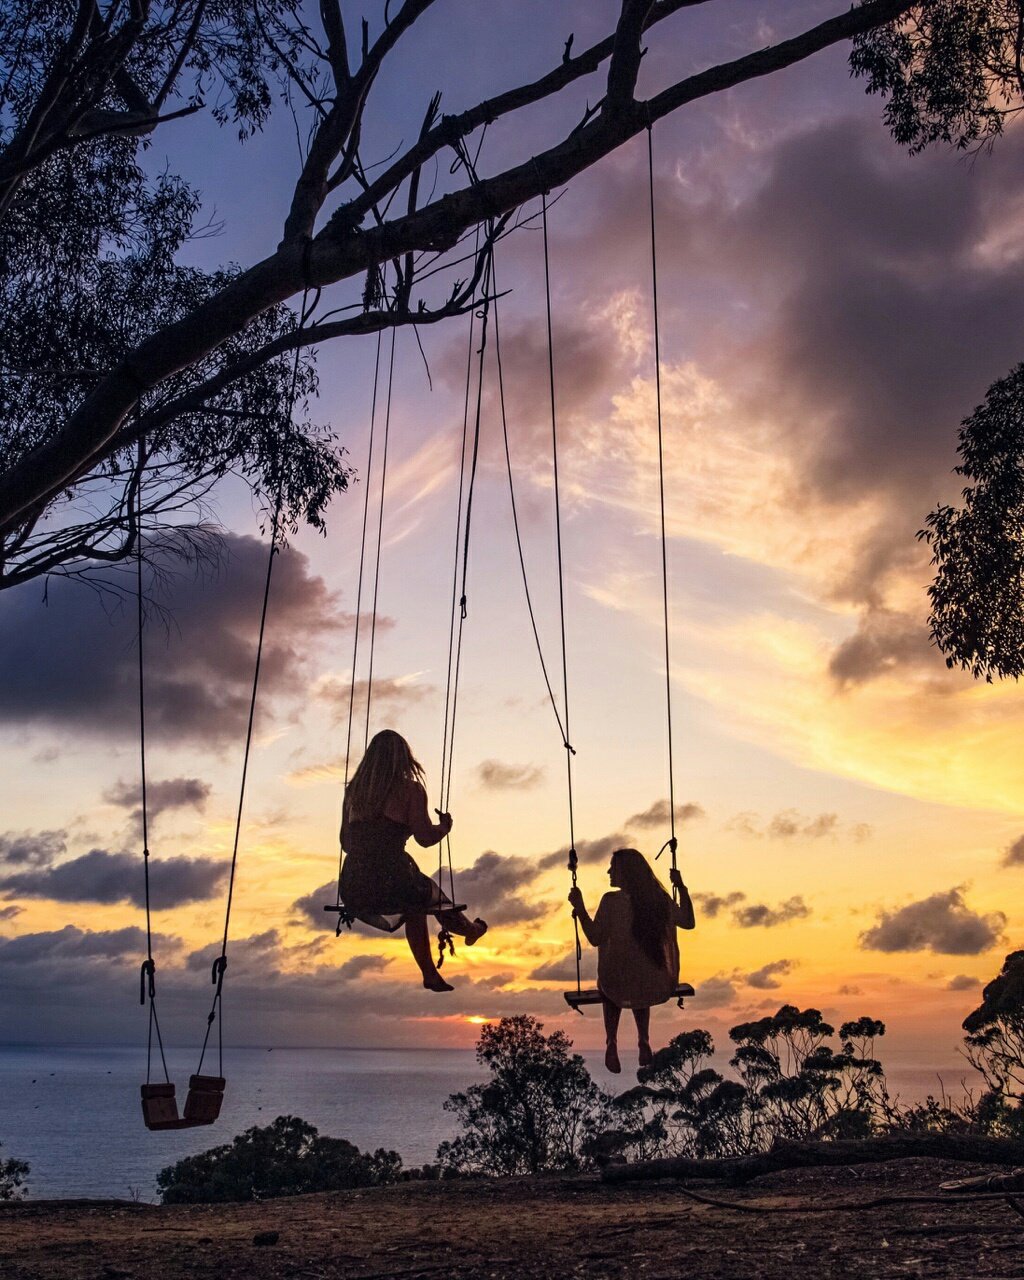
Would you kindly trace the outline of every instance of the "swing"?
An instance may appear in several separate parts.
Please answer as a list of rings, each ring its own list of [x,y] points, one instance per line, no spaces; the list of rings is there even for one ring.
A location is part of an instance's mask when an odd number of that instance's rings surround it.
[[[677,862],[678,843],[675,830],[674,772],[670,664],[666,521],[665,512],[663,426],[660,360],[660,334],[658,299],[652,137],[648,126],[648,162],[653,319],[659,476],[660,526],[667,722],[670,834],[656,857],[669,848],[671,855],[670,879],[674,899],[678,902],[682,881]],[[568,862],[572,889],[577,887],[578,855],[575,847],[572,764],[574,749],[570,744],[567,652],[566,643],[557,441],[557,426],[547,210],[547,195],[542,193],[542,217],[548,370],[551,425],[563,688],[564,722],[558,718],[566,753],[569,830],[570,844]],[[579,923],[573,916],[576,966],[576,988],[562,993],[567,1005],[579,1014],[584,1007],[601,1004],[603,997],[598,987],[583,988],[581,978],[582,949]],[[668,999],[676,999],[678,1007],[683,1008],[685,999],[696,994],[690,983],[678,982]]]
[[[490,265],[484,272],[482,324],[472,463],[463,530],[463,487],[465,481],[475,313],[471,311],[467,367],[460,480],[456,529],[441,771],[441,794],[438,812],[447,812],[450,801],[454,739],[463,624],[467,616],[467,578],[472,500],[479,450],[482,402],[482,376],[486,345]],[[386,402],[377,531],[364,740],[364,752],[368,744],[375,639],[395,353],[395,332],[392,328]],[[342,808],[350,774],[352,737],[370,489],[367,483],[364,495],[346,745]],[[335,933],[339,937],[344,926],[350,929],[356,921],[391,935],[405,923],[405,915],[353,911],[344,903],[342,891],[343,848],[340,838],[336,901],[323,905],[324,912],[338,915]],[[453,937],[444,925],[442,918],[450,913],[466,911],[466,904],[456,901],[450,834],[439,845],[437,882],[439,890],[443,879],[443,849],[447,849],[449,900],[428,909],[417,907],[416,912],[431,916],[440,922],[438,967],[442,965],[445,948],[454,955]],[[371,408],[370,436],[367,467],[368,482],[372,472],[382,337],[378,334]],[[460,539],[463,547],[462,584],[457,628],[456,611]]]
[[[158,1131],[213,1125],[220,1115],[226,1084],[223,1072],[223,986],[227,963],[227,947],[247,778],[251,749],[273,567],[276,553],[283,498],[283,468],[279,476],[262,602],[228,884],[221,949],[211,968],[211,982],[215,987],[196,1073],[191,1074],[183,1112],[179,1116],[175,1084],[170,1080],[156,1006],[155,961],[152,948],[151,903],[150,894],[146,746],[142,518],[142,465],[145,458],[145,444],[139,439],[140,480],[137,487],[136,534],[138,676],[139,700],[141,799],[147,950],[147,958],[141,966],[140,1004],[149,1004],[147,1051],[147,1079],[140,1089],[142,1114],[147,1129]],[[203,1067],[214,1022],[218,1027],[218,1075],[203,1074]],[[156,1038],[164,1076],[163,1084],[151,1081],[154,1033]],[[309,285],[304,288],[299,328],[306,323],[319,298],[319,290],[309,307]],[[294,412],[299,358],[297,346],[293,366],[289,399],[289,413]]]

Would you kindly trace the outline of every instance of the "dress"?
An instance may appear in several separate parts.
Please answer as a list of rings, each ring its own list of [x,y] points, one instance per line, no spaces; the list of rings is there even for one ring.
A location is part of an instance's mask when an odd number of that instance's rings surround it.
[[[621,890],[604,894],[587,936],[598,949],[598,988],[610,1003],[621,1008],[641,1009],[670,1000],[678,981],[679,957],[676,928],[684,926],[684,918],[679,907],[674,904],[670,925],[664,940],[664,963],[657,966],[637,941],[632,930],[632,904],[628,894]]]
[[[421,872],[414,859],[405,850],[405,845],[412,832],[410,827],[384,815],[368,819],[346,822],[344,843],[345,855],[340,881],[341,895],[347,909],[356,914],[401,914],[410,910],[422,910],[437,901],[437,885]]]

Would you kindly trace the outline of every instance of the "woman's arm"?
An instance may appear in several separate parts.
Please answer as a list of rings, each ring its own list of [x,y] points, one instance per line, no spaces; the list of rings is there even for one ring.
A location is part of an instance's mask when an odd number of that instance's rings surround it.
[[[673,882],[678,892],[679,902],[674,904],[674,920],[676,927],[688,930],[695,929],[695,913],[689,891],[678,872],[674,872],[673,877]]]
[[[600,919],[601,911],[599,906],[596,918],[591,918],[587,910],[583,897],[582,892],[578,887],[573,887],[568,896],[568,900],[573,907],[573,915],[579,923],[580,928],[589,944],[595,947],[600,946],[603,940],[603,932]]]
[[[430,818],[426,792],[423,786],[417,783],[410,788],[406,822],[420,847],[428,847],[438,844],[452,828],[452,820],[449,814],[441,814],[441,822],[433,823]]]

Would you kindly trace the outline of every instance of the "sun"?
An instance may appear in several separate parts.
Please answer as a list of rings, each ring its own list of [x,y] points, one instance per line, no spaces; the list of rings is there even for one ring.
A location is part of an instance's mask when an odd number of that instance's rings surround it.
[[[481,1015],[468,1015],[465,1020],[472,1025],[481,1025],[489,1023],[493,1020]]]

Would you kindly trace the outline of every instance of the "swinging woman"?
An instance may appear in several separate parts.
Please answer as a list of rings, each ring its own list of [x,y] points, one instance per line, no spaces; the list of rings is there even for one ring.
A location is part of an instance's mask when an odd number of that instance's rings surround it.
[[[587,941],[598,948],[598,987],[601,993],[606,1035],[605,1066],[613,1073],[621,1072],[617,1040],[621,1008],[631,1008],[637,1029],[640,1067],[649,1064],[653,1055],[650,1042],[650,1007],[669,1000],[678,981],[679,959],[676,928],[694,929],[694,911],[687,887],[679,880],[680,900],[678,906],[662,886],[645,857],[636,849],[624,848],[613,852],[608,870],[610,885],[619,892],[605,893],[593,918],[588,914],[581,891],[574,887],[568,898]]]
[[[437,910],[452,903],[433,880],[423,874],[404,846],[411,835],[422,848],[439,844],[452,828],[452,817],[439,813],[439,823],[430,820],[423,771],[405,739],[391,729],[375,734],[347,787],[343,809],[341,839],[345,857],[340,880],[341,896],[347,909],[357,918],[390,915],[403,916],[409,946],[423,977],[424,988],[440,992],[454,989],[440,975],[433,959],[427,921],[435,913],[443,927],[472,946],[488,929],[484,920],[470,921],[462,911]]]

